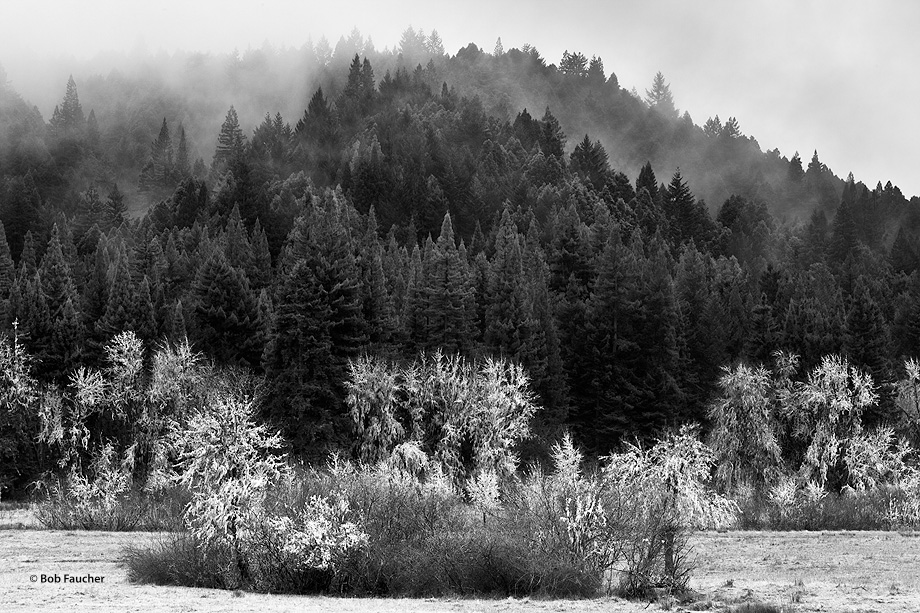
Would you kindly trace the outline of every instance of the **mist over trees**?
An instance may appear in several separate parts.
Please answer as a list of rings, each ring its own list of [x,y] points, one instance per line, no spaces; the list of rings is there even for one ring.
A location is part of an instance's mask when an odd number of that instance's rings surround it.
[[[268,396],[262,418],[279,428],[297,453],[316,457],[351,440],[345,388],[349,361],[369,354],[404,363],[437,349],[471,359],[501,356],[526,369],[541,406],[534,429],[545,438],[568,428],[587,450],[603,454],[630,437],[650,438],[685,421],[707,424],[722,366],[741,362],[770,364],[777,349],[796,353],[807,372],[830,353],[843,354],[880,384],[879,403],[863,414],[869,426],[896,418],[895,385],[903,358],[920,358],[920,200],[906,199],[897,187],[838,178],[818,157],[764,152],[734,117],[694,123],[661,73],[651,77],[644,98],[625,90],[601,58],[568,51],[553,65],[531,46],[485,52],[472,43],[449,56],[438,35],[408,28],[397,49],[379,51],[356,30],[332,46],[324,40],[296,49],[259,49],[226,56],[177,53],[133,63],[125,59],[103,76],[87,67],[58,85],[56,108],[48,119],[0,77],[0,329],[34,356],[31,373],[45,385],[65,386],[76,367],[101,367],[107,341],[129,329],[151,349],[160,341],[185,338],[219,365],[245,368],[264,378]]]

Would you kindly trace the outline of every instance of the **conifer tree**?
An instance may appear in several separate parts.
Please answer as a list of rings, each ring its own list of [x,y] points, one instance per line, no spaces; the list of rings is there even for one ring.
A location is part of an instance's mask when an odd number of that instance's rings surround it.
[[[431,251],[426,259],[422,279],[422,285],[418,290],[424,305],[421,314],[425,322],[422,339],[429,350],[439,348],[447,352],[465,352],[471,349],[470,339],[471,318],[474,314],[467,311],[471,290],[464,265],[458,251],[449,214],[445,214],[438,239],[431,247]]]
[[[654,78],[651,90],[646,90],[646,101],[649,106],[668,118],[677,118],[677,113],[672,94],[663,74],[659,70]]]
[[[539,144],[544,154],[553,156],[559,159],[563,158],[566,139],[565,135],[557,119],[550,111],[548,106],[541,121],[541,129],[539,137]]]
[[[298,219],[289,237],[280,271],[271,339],[265,353],[265,370],[271,382],[271,392],[267,408],[268,416],[278,424],[298,451],[321,455],[324,446],[334,443],[341,436],[346,423],[343,386],[347,359],[356,356],[366,342],[365,324],[361,310],[361,288],[348,229],[341,224],[345,204],[333,199],[329,210],[315,208],[309,217],[303,216]]]
[[[0,184],[0,216],[5,226],[6,236],[13,259],[21,260],[26,235],[30,232],[37,232],[45,226],[42,220],[42,202],[30,173],[23,177],[16,177],[5,180],[5,185]]]
[[[594,188],[599,191],[604,187],[609,172],[608,155],[599,141],[591,142],[587,134],[583,140],[576,146],[571,155],[571,167],[572,171],[580,174],[587,179]]]
[[[529,337],[533,323],[527,298],[523,286],[523,262],[520,237],[510,214],[510,210],[507,206],[503,212],[495,243],[495,254],[490,264],[484,337],[486,346],[494,352],[513,359],[520,359],[525,343],[529,341]]]
[[[107,196],[104,205],[102,218],[99,220],[100,228],[107,230],[120,227],[126,218],[127,210],[124,199],[124,195],[118,188],[117,183],[113,183],[112,187]]]
[[[636,189],[637,195],[643,187],[647,190],[652,201],[657,201],[659,194],[659,189],[656,176],[652,167],[651,163],[647,161],[640,171],[640,172],[636,181]]]
[[[252,256],[250,269],[247,273],[254,291],[260,291],[264,288],[269,286],[272,276],[272,261],[267,236],[258,219],[257,219],[251,233],[250,240],[251,250]]]
[[[50,352],[52,322],[42,285],[41,275],[37,271],[30,277],[20,277],[17,284],[21,290],[17,292],[19,296],[14,296],[16,309],[12,316],[20,322],[20,335],[31,355],[47,356]],[[46,375],[45,370],[39,366],[39,372]]]
[[[134,303],[137,298],[134,284],[132,278],[129,259],[122,246],[112,267],[113,269],[108,289],[106,305],[101,318],[95,321],[95,333],[105,343],[118,334],[125,331],[136,331],[137,323],[135,319],[136,308]]]
[[[217,173],[223,172],[235,158],[240,157],[243,153],[246,140],[239,123],[237,113],[232,104],[221,127],[211,169]]]
[[[25,236],[23,242],[22,252],[20,257],[18,274],[21,279],[31,279],[37,271],[37,259],[34,241],[31,231],[28,231]]]
[[[258,369],[264,348],[264,343],[257,305],[244,272],[233,267],[221,251],[214,251],[197,276],[195,286],[195,337],[210,355],[221,364],[240,365],[252,369]]]
[[[184,308],[181,300],[177,300],[172,310],[168,328],[168,336],[171,341],[175,343],[180,343],[187,339],[187,330],[185,322]]]
[[[866,280],[860,277],[854,288],[846,322],[846,348],[849,358],[854,364],[866,369],[877,383],[887,382],[890,378],[889,363],[890,341],[888,329],[883,312],[871,294]]]
[[[751,312],[750,331],[744,350],[746,356],[751,360],[762,365],[772,364],[772,353],[780,348],[778,344],[779,340],[779,328],[774,318],[771,305],[765,293],[762,293],[760,299],[755,305]]]
[[[12,258],[3,223],[0,220],[0,300],[6,300],[9,296],[9,291],[15,277],[15,267]]]
[[[636,409],[638,343],[640,262],[637,251],[623,243],[618,226],[611,226],[603,252],[598,257],[598,275],[591,294],[584,306],[583,331],[572,327],[575,318],[570,305],[561,315],[566,316],[570,332],[567,336],[572,343],[579,337],[583,345],[576,351],[570,351],[567,363],[573,396],[572,421],[579,438],[588,448],[601,452],[614,444],[618,437],[631,429],[630,422]],[[572,303],[577,297],[569,293],[565,301]]]
[[[189,155],[188,145],[185,130],[181,122],[178,128],[178,143],[176,149],[174,169],[175,169],[175,181],[180,181],[191,176],[192,167]]]
[[[97,120],[93,109],[92,108],[87,118],[86,129],[86,148],[92,153],[96,155],[100,154],[100,138],[101,138]]]
[[[65,95],[61,104],[57,106],[50,122],[50,127],[54,135],[59,138],[82,138],[85,127],[86,121],[79,98],[75,81],[71,75],[68,80]]]

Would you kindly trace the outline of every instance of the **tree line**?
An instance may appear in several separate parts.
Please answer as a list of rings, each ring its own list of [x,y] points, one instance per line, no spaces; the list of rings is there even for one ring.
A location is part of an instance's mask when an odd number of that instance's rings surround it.
[[[345,384],[349,361],[370,354],[404,362],[437,349],[476,360],[499,355],[525,367],[542,407],[535,427],[539,442],[566,428],[592,453],[605,453],[631,437],[649,438],[690,420],[705,424],[723,364],[770,363],[776,350],[796,353],[807,371],[829,353],[843,354],[881,383],[879,404],[863,417],[870,426],[896,418],[892,391],[902,359],[920,352],[920,286],[917,207],[890,184],[871,189],[851,177],[840,181],[814,155],[806,170],[798,156],[782,160],[741,135],[736,120],[711,119],[701,129],[676,112],[670,91],[660,74],[644,101],[602,78],[604,65],[567,52],[559,66],[547,67],[534,49],[486,52],[466,48],[443,61],[459,85],[431,87],[438,66],[388,72],[379,80],[368,57],[354,56],[336,95],[317,87],[294,126],[272,112],[248,135],[234,106],[226,113],[210,164],[194,157],[183,125],[164,118],[131,185],[100,180],[78,189],[94,167],[114,164],[92,112],[85,119],[73,79],[49,124],[22,110],[36,130],[19,132],[18,148],[0,157],[0,327],[33,357],[32,374],[46,385],[65,386],[80,366],[101,367],[107,341],[130,329],[152,350],[160,341],[186,338],[219,365],[243,368],[264,378],[267,397],[262,417],[278,427],[296,452],[314,458],[351,440]],[[739,189],[712,212],[679,167],[660,181],[650,160],[632,177],[612,165],[609,150],[591,134],[569,140],[554,107],[504,118],[467,83],[474,71],[503,66],[532,65],[534,90],[544,81],[610,94],[606,108],[634,108],[657,127],[632,138],[655,143],[654,151],[694,149],[718,173],[733,173],[742,159],[781,178],[772,184],[761,174],[757,189]],[[124,189],[156,200],[142,216],[128,216]],[[783,223],[772,213],[785,210],[797,201],[807,222]],[[17,96],[4,86],[7,102]]]

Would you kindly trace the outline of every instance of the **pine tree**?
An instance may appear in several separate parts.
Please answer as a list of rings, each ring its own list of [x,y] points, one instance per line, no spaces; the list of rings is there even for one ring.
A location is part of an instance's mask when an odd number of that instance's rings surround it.
[[[257,219],[251,233],[250,240],[251,250],[252,254],[251,267],[247,273],[254,291],[260,291],[264,288],[270,285],[272,277],[272,261],[267,236],[258,219]]]
[[[221,251],[214,251],[197,276],[194,290],[195,300],[195,336],[207,353],[221,364],[238,365],[253,369],[258,369],[264,348],[264,343],[256,299],[252,293],[244,272],[233,267]]]
[[[112,188],[108,194],[102,210],[102,216],[99,221],[100,227],[107,229],[118,228],[125,222],[127,210],[125,203],[123,194],[118,188],[117,184],[114,182]]]
[[[513,359],[519,359],[533,323],[530,319],[529,304],[522,284],[523,276],[523,261],[520,237],[510,214],[510,210],[507,206],[503,212],[495,243],[495,254],[491,261],[488,286],[486,316],[484,335],[486,346],[494,352]]]
[[[221,127],[211,169],[216,173],[220,173],[227,169],[235,158],[242,156],[246,140],[239,123],[237,113],[232,104]]]
[[[21,337],[31,355],[48,356],[51,352],[51,341],[52,321],[43,289],[41,275],[38,270],[29,277],[20,277],[17,281],[18,288],[14,287],[14,291],[20,289],[18,296],[14,296],[16,309],[13,315],[20,323]],[[46,372],[44,367],[39,366],[38,370],[40,374],[57,374],[53,372]]]
[[[571,343],[584,343],[578,350],[570,350],[568,362],[570,386],[573,394],[572,420],[578,437],[587,447],[600,453],[612,446],[620,436],[631,429],[631,420],[636,408],[636,387],[638,383],[638,358],[639,288],[641,277],[639,253],[630,246],[624,245],[618,227],[611,226],[603,251],[598,256],[598,273],[593,289],[584,306],[583,331],[571,327],[574,320],[570,306],[559,315],[565,316],[571,331],[567,336]],[[566,295],[566,302],[573,304],[576,296]]]
[[[65,95],[61,104],[55,108],[50,125],[52,133],[59,138],[79,139],[83,137],[86,121],[79,98],[75,81],[71,75],[68,80]]]
[[[669,86],[666,82],[663,74],[659,70],[654,78],[651,90],[646,90],[646,101],[649,106],[669,118],[676,118],[678,113],[674,103],[673,97]]]
[[[33,236],[31,231],[26,233],[23,242],[22,252],[20,257],[18,274],[21,279],[31,279],[37,271],[37,258]]]
[[[540,123],[539,145],[544,154],[549,156],[553,156],[559,159],[563,158],[566,139],[565,135],[558,121],[550,111],[548,106]]]
[[[890,341],[888,327],[883,312],[871,294],[866,280],[861,277],[856,281],[846,321],[846,351],[851,361],[856,365],[866,369],[877,383],[887,382],[890,377],[889,357],[890,353]]]
[[[135,318],[136,309],[135,302],[137,298],[135,285],[132,280],[131,269],[128,257],[123,248],[119,252],[117,259],[112,266],[113,270],[107,293],[106,306],[101,318],[95,321],[95,334],[105,343],[118,334],[125,331],[136,331],[137,325]]]
[[[637,194],[643,187],[647,190],[652,200],[657,201],[659,194],[659,190],[656,176],[652,167],[651,163],[647,161],[640,171],[639,175],[636,181],[636,190]]]
[[[335,443],[341,436],[346,423],[343,386],[347,360],[357,355],[366,342],[365,324],[361,311],[361,288],[348,229],[341,222],[344,204],[334,200],[330,210],[314,209],[309,217],[299,217],[289,237],[279,275],[271,340],[265,352],[265,371],[272,385],[267,409],[268,416],[281,426],[287,438],[298,451],[322,456],[323,446]]]
[[[634,430],[640,433],[646,433],[694,420],[699,420],[701,415],[691,413],[678,380],[686,371],[686,364],[680,357],[679,318],[673,280],[670,274],[668,250],[666,243],[658,236],[653,238],[649,247],[649,257],[643,272],[642,283],[641,318],[638,330],[638,341],[642,347],[643,361],[638,413],[634,419]]]
[[[9,291],[15,277],[15,267],[12,258],[3,223],[0,220],[0,301],[8,299],[9,295]]]
[[[177,300],[172,310],[168,326],[168,338],[175,343],[180,343],[187,339],[187,328],[185,322],[184,308],[181,300]]]
[[[44,223],[42,219],[42,202],[30,173],[22,177],[16,177],[5,180],[5,186],[0,185],[0,217],[5,225],[6,237],[13,258],[21,261],[25,237],[30,232],[37,232],[44,229]]]
[[[185,179],[191,176],[192,169],[189,155],[188,146],[185,130],[181,122],[178,128],[179,141],[176,149],[175,162],[174,166],[175,172],[175,181],[177,182]]]
[[[587,134],[583,140],[576,146],[571,155],[571,170],[587,179],[594,189],[599,191],[603,189],[610,171],[607,153],[599,141],[591,142]]]
[[[367,326],[369,346],[373,352],[380,354],[390,353],[396,332],[397,322],[392,300],[387,290],[387,280],[383,265],[382,250],[377,233],[376,219],[372,208],[367,219],[367,228],[357,254],[357,263],[361,272],[362,284],[362,314]]]
[[[760,300],[754,307],[751,314],[750,329],[749,335],[745,344],[744,353],[751,360],[764,366],[772,363],[772,353],[779,348],[779,328],[773,315],[772,308],[766,294],[761,294]]]
[[[472,293],[464,264],[457,248],[449,214],[445,214],[437,242],[432,245],[423,270],[421,287],[416,290],[420,293],[423,306],[421,315],[424,319],[423,335],[424,347],[431,349],[441,349],[447,352],[467,352],[472,349],[470,333],[472,313],[466,311]]]
[[[98,155],[101,150],[100,133],[97,120],[93,109],[92,108],[87,119],[86,128],[86,145],[88,150],[92,153]]]
[[[707,247],[714,238],[714,225],[703,203],[696,200],[691,192],[687,183],[682,176],[678,168],[664,194],[665,204],[665,211],[669,218],[670,240],[675,245],[691,240],[701,247]]]

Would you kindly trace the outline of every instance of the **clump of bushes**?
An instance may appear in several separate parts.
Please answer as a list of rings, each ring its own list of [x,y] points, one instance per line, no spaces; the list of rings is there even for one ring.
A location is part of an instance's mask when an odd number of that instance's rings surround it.
[[[881,530],[920,527],[920,481],[915,452],[909,440],[914,434],[920,386],[920,365],[907,361],[907,379],[898,384],[898,403],[907,422],[898,424],[899,438],[893,424],[866,431],[861,420],[864,412],[879,402],[873,379],[838,356],[828,356],[800,382],[793,380],[799,364],[796,357],[778,352],[773,370],[741,364],[726,369],[720,382],[723,392],[709,412],[713,427],[709,443],[716,455],[716,480],[721,490],[739,502],[743,527],[752,528],[817,530],[822,529]]]
[[[191,417],[172,444],[179,457],[173,479],[188,487],[192,497],[185,514],[187,532],[128,556],[132,579],[278,592],[410,595],[471,594],[587,596],[609,591],[636,596],[656,587],[685,588],[689,571],[685,538],[692,529],[732,521],[735,506],[704,486],[714,460],[691,429],[669,436],[651,448],[631,447],[588,471],[581,454],[567,437],[554,447],[551,468],[534,466],[520,473],[512,446],[527,434],[527,420],[533,411],[522,370],[494,361],[479,368],[435,355],[395,377],[365,376],[380,365],[353,365],[349,399],[359,435],[356,463],[335,457],[325,467],[293,467],[278,454],[279,440],[253,421],[253,401],[230,393]]]

